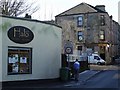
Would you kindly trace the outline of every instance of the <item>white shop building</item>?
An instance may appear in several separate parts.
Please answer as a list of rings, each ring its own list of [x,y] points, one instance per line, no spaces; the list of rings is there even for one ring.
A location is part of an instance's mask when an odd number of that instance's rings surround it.
[[[48,23],[36,20],[21,18],[12,17],[4,16],[1,15],[0,18],[0,82],[9,81],[31,80],[46,79],[51,79],[58,78],[59,76],[59,70],[61,67],[61,37],[62,31],[61,27],[57,26],[53,24]]]

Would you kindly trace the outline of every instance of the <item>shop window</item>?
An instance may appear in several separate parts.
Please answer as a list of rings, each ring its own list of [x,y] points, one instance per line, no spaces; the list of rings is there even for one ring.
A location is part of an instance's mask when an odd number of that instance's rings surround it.
[[[31,74],[32,72],[32,62],[31,64],[32,60],[32,48],[27,48],[13,47],[8,47],[8,73],[9,75],[14,74]]]
[[[78,16],[77,21],[77,25],[78,27],[82,27],[83,25],[83,16]]]

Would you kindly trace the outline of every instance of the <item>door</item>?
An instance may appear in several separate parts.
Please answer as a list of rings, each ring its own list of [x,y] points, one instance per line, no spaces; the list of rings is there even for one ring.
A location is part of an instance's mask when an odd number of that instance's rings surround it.
[[[94,63],[94,59],[93,56],[88,56],[88,63]]]
[[[105,53],[101,53],[100,56],[104,61],[105,59]]]
[[[94,56],[94,62],[96,65],[99,61],[100,63],[100,57],[98,56]]]

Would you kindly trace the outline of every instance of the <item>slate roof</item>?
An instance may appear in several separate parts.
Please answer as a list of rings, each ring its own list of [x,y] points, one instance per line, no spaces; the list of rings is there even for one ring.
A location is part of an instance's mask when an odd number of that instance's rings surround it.
[[[87,12],[92,13],[98,13],[96,12],[101,13],[108,13],[105,11],[103,11],[89,4],[85,3],[81,3],[77,5],[61,13],[57,15],[56,14],[56,18],[58,16],[63,16],[75,14],[85,13],[89,13]]]

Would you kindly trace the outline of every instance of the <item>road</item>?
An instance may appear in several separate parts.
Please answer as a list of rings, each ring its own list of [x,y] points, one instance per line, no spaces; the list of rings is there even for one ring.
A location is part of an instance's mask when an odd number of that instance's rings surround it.
[[[103,72],[88,80],[86,82],[78,83],[75,84],[67,87],[65,88],[119,88],[120,90],[120,85],[119,87],[120,83],[120,76],[118,76],[118,71],[116,70],[107,70],[103,71]]]
[[[120,71],[117,69],[119,69],[118,66],[114,66],[110,65],[111,66],[104,66],[92,65],[90,66],[92,70],[102,70],[102,72],[96,75],[92,78],[86,81],[81,83],[77,83],[68,87],[65,88],[119,88],[119,90],[120,90],[120,85],[119,87],[120,83]]]
[[[12,90],[14,89],[15,90],[21,89],[23,90],[25,87],[25,90],[27,89],[36,90],[36,89],[39,90],[41,88],[72,88],[70,89],[74,88],[72,89],[77,88],[86,89],[91,88],[93,90],[94,87],[94,89],[97,88],[95,89],[101,88],[99,89],[105,88],[109,88],[109,90],[111,90],[112,87],[112,90],[115,90],[119,88],[119,90],[120,90],[120,68],[117,67],[119,66],[111,65],[91,65],[90,68],[91,70],[86,71],[81,73],[80,75],[79,82],[76,82],[73,80],[66,82],[59,82],[59,81],[51,83],[42,84],[38,82],[39,83],[35,82],[37,83],[33,82],[35,83],[30,82],[32,83],[27,83],[23,84],[25,83],[20,84],[16,84],[16,86],[14,86],[14,84],[11,85],[6,87],[6,85],[3,90],[7,90],[6,89],[8,90],[8,88]],[[100,73],[95,74],[93,77],[89,78],[88,77],[92,75],[94,73],[95,73],[98,72]]]
[[[106,70],[101,73],[97,75],[93,78],[92,78],[84,83],[84,84],[79,87],[86,88],[119,88],[119,84],[120,84],[119,80],[120,80],[118,77],[118,71],[116,70]]]

